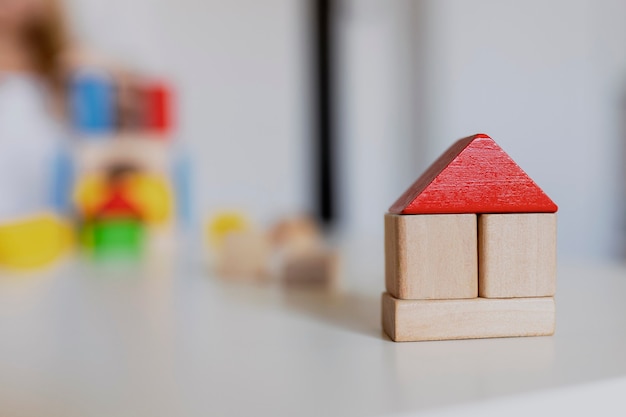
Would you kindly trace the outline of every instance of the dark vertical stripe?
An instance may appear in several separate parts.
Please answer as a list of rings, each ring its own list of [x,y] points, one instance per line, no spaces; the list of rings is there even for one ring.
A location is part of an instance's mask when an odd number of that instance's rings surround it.
[[[336,215],[334,192],[335,177],[333,156],[334,152],[333,97],[332,91],[333,83],[332,77],[333,63],[332,9],[332,0],[313,0],[313,47],[315,71],[314,94],[316,102],[314,107],[317,130],[315,137],[316,157],[315,167],[317,212],[321,220],[327,224],[331,224]]]

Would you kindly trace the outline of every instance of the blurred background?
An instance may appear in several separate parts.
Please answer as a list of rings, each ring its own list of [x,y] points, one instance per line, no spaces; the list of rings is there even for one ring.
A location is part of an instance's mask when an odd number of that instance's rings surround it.
[[[195,211],[198,220],[217,209],[237,207],[265,223],[290,212],[321,213],[319,142],[330,139],[332,225],[347,236],[376,240],[382,237],[382,214],[399,194],[454,140],[480,131],[491,135],[559,205],[559,249],[562,260],[581,259],[608,260],[624,256],[625,194],[626,30],[620,19],[626,14],[626,3],[618,0],[532,1],[521,2],[486,0],[465,1],[363,0],[322,1],[280,0],[257,1],[75,0],[67,3],[73,29],[81,43],[130,66],[171,79],[177,90],[178,118],[176,137],[189,149],[194,170]],[[324,111],[330,112],[329,126],[320,134]],[[328,24],[326,37],[319,30],[324,18]],[[320,71],[327,71],[327,78],[320,86]],[[320,109],[319,99],[329,101]],[[329,90],[321,96],[319,87]]]
[[[0,8],[11,8],[10,3],[58,3],[68,41],[59,52],[64,70],[63,117],[63,146],[89,148],[107,141],[90,136],[122,136],[133,130],[167,137],[161,150],[149,150],[169,161],[164,175],[171,185],[171,199],[192,238],[201,239],[205,221],[223,210],[239,210],[258,224],[268,224],[293,213],[313,214],[344,240],[380,242],[383,236],[382,215],[393,201],[453,140],[482,131],[492,136],[559,205],[560,260],[614,260],[625,256],[625,246],[626,72],[626,30],[620,21],[626,10],[624,1],[563,0],[515,2],[510,1],[318,0],[219,1],[215,0],[68,0],[64,3],[47,0],[2,0]],[[137,85],[149,92],[161,89],[164,99],[143,107],[163,106],[167,119],[160,128],[130,120],[144,110],[132,98]],[[87,109],[104,120],[89,120],[81,106],[89,106],[90,94],[105,94],[109,85],[118,110]],[[84,152],[71,151],[71,188],[87,173]],[[16,181],[6,181],[1,198],[11,200],[26,190]],[[9,126],[0,138],[5,158],[14,159]],[[4,221],[33,209],[33,202],[7,209]],[[108,163],[108,169],[142,170],[141,162]],[[0,83],[0,95],[10,89],[8,82]],[[141,147],[117,153],[144,153]],[[13,105],[14,125],[21,111]],[[107,122],[107,110],[118,115]],[[11,74],[11,60],[4,68]],[[25,64],[24,72],[35,72]],[[29,166],[27,156],[21,168]]]
[[[624,262],[626,253],[626,1],[616,0],[61,0],[0,0],[0,376],[0,414],[15,416],[208,415],[251,415],[248,406],[260,415],[321,415],[326,398],[342,399],[361,415],[388,414],[388,404],[435,404],[428,391],[397,389],[417,374],[438,375],[434,386],[456,386],[457,398],[487,390],[481,373],[486,363],[517,380],[559,382],[555,366],[572,376],[564,346],[547,337],[525,342],[501,340],[501,357],[494,362],[492,345],[392,344],[380,332],[380,295],[384,278],[383,215],[399,195],[455,140],[477,133],[490,134],[559,206],[559,251],[562,283],[572,283],[576,266]],[[569,300],[571,311],[578,311],[588,293],[609,301],[621,296],[588,280]],[[587,318],[565,321],[565,338],[582,327],[614,330],[620,317],[601,326]],[[91,260],[148,261],[110,274]],[[214,279],[218,277],[280,283],[278,292]],[[332,289],[328,299],[282,291],[285,286]],[[442,363],[479,377],[453,378],[439,370]],[[366,362],[383,377],[358,379]],[[614,339],[606,338],[602,350],[583,357],[602,357]],[[418,353],[432,348],[436,361]],[[338,363],[353,371],[337,375]],[[621,368],[609,363],[608,376]],[[578,275],[597,273],[590,267]]]

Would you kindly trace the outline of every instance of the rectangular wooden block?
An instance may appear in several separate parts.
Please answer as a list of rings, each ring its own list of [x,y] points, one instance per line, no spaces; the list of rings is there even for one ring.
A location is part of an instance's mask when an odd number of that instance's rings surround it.
[[[317,288],[331,291],[337,289],[339,278],[339,257],[337,252],[331,250],[313,249],[312,250],[298,253],[288,256],[284,259],[281,271],[281,280],[284,285],[290,287]]]
[[[226,235],[220,248],[216,252],[216,271],[218,275],[229,278],[263,281],[269,279],[269,270],[270,248],[269,242],[265,234],[253,230],[253,231],[230,232]]]
[[[457,299],[478,297],[478,269],[477,216],[473,214],[413,215],[385,214],[385,225],[386,290],[393,296],[400,299]]]
[[[406,341],[418,341],[507,337],[552,335],[555,330],[555,303],[552,297],[521,298],[513,299],[489,299],[483,298],[451,300],[399,300],[387,293],[383,293],[382,300],[383,328],[392,340],[399,342]]]
[[[134,165],[143,170],[156,173],[169,173],[171,162],[171,144],[147,134],[122,134],[96,141],[80,141],[74,151],[77,170],[80,174],[103,171],[113,164],[120,162]]]
[[[478,220],[479,242],[479,296],[489,298],[534,297],[553,296],[556,291],[556,238],[557,218],[555,213],[530,213],[528,214],[490,214],[480,215]]]

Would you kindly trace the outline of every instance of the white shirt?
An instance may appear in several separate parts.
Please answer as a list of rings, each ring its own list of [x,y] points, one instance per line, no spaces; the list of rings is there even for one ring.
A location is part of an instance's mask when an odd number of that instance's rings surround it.
[[[47,108],[47,99],[46,90],[36,78],[25,75],[0,73],[0,222],[10,221],[50,209],[55,161],[61,149],[63,130]]]

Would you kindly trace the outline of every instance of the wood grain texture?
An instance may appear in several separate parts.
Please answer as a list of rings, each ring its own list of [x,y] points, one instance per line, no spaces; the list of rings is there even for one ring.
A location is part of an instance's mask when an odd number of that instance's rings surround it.
[[[479,298],[463,300],[399,300],[384,292],[382,299],[383,328],[392,340],[399,342],[408,341],[418,341],[509,337],[553,335],[555,330],[555,305],[554,298],[548,297],[505,299],[491,299]]]
[[[476,298],[478,293],[478,257],[477,234],[477,216],[472,214],[442,215],[407,215],[385,214],[385,238],[386,284],[387,291],[395,297],[402,299],[445,299]]]
[[[532,297],[553,296],[556,291],[556,273],[557,215],[550,213],[536,213],[534,214],[485,214],[479,216],[479,296],[489,298]]]
[[[487,135],[479,134],[457,141],[436,161],[426,171],[389,209],[389,213],[402,214],[483,213],[496,213],[557,212],[557,206],[521,168]]]

